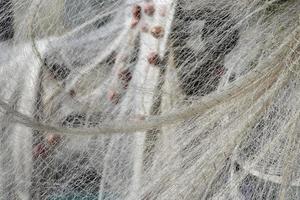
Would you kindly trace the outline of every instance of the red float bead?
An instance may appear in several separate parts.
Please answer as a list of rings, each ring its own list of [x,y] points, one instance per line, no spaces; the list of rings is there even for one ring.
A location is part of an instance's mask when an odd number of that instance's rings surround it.
[[[161,61],[159,56],[158,53],[154,52],[152,52],[148,55],[147,59],[149,63],[149,64],[154,65],[158,65],[160,62]]]
[[[61,136],[56,134],[50,134],[46,136],[47,143],[52,146],[57,145],[61,140]]]
[[[139,114],[135,116],[134,116],[133,120],[137,122],[142,121],[144,121],[146,119],[145,115]]]
[[[136,27],[136,26],[139,22],[141,18],[141,13],[142,9],[141,6],[138,5],[134,5],[132,8],[132,20],[130,26],[132,28]]]
[[[165,17],[167,12],[167,6],[165,5],[161,5],[159,10],[159,14],[160,16]]]
[[[146,33],[147,32],[149,31],[149,27],[147,23],[143,23],[141,27],[141,31]]]
[[[132,8],[132,14],[133,18],[138,19],[142,18],[141,17],[141,13],[142,9],[141,6],[137,5],[134,5]]]
[[[221,77],[226,73],[226,69],[223,67],[219,67],[221,68],[217,68],[215,71],[215,76],[220,77]]]
[[[47,150],[46,146],[42,143],[40,143],[36,145],[33,149],[33,157],[36,158],[40,157],[45,158],[47,157]]]
[[[138,24],[140,20],[135,18],[134,17],[131,21],[130,26],[131,28],[135,28]]]
[[[119,95],[116,91],[112,90],[109,90],[107,94],[107,97],[110,102],[114,104],[118,104],[120,99],[120,93]]]
[[[150,32],[151,32],[152,36],[158,39],[158,38],[162,38],[164,35],[164,28],[160,26],[156,26],[152,28]]]
[[[132,77],[132,74],[128,68],[121,70],[119,70],[118,75],[119,81],[120,79],[124,89],[127,89],[130,81],[131,81]]]
[[[145,14],[150,15],[148,16],[152,16],[153,15],[155,11],[155,7],[154,3],[150,2],[148,2],[144,4],[144,10]]]
[[[69,94],[73,99],[76,95],[76,93],[74,89],[71,89],[69,92]]]
[[[132,79],[132,75],[129,69],[127,68],[125,69],[123,69],[119,70],[118,74],[118,78],[121,80],[127,81],[128,82]]]

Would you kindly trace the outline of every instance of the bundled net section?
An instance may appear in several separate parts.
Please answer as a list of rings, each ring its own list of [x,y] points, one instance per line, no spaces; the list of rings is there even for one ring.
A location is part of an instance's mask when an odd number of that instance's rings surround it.
[[[36,199],[55,200],[168,200],[172,199],[256,200],[283,199],[295,200],[300,198],[299,144],[300,116],[300,0],[68,0],[2,0],[0,4],[0,193],[0,200]]]

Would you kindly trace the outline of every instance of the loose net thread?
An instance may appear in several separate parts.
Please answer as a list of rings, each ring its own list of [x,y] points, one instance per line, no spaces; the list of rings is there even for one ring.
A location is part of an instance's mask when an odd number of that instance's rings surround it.
[[[300,34],[299,15],[300,3],[296,0],[273,0],[237,1],[233,0],[207,1],[156,0],[150,1],[116,0],[106,1],[58,0],[52,1],[34,0],[29,2],[21,0],[5,0],[0,7],[1,70],[0,105],[1,109],[0,186],[0,199],[195,199],[299,199],[298,151],[299,113],[299,42]]]

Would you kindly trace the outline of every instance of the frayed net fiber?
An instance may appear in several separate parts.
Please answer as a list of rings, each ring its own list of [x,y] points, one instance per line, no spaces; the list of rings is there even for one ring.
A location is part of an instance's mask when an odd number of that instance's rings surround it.
[[[300,12],[300,0],[50,0],[1,0],[0,8],[0,200],[207,200],[295,200],[300,199]]]

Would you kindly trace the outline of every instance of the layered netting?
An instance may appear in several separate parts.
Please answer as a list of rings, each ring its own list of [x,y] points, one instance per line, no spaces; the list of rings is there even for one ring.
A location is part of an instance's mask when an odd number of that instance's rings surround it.
[[[0,0],[0,200],[193,200],[206,199],[219,200],[300,200],[300,0],[50,0]]]

